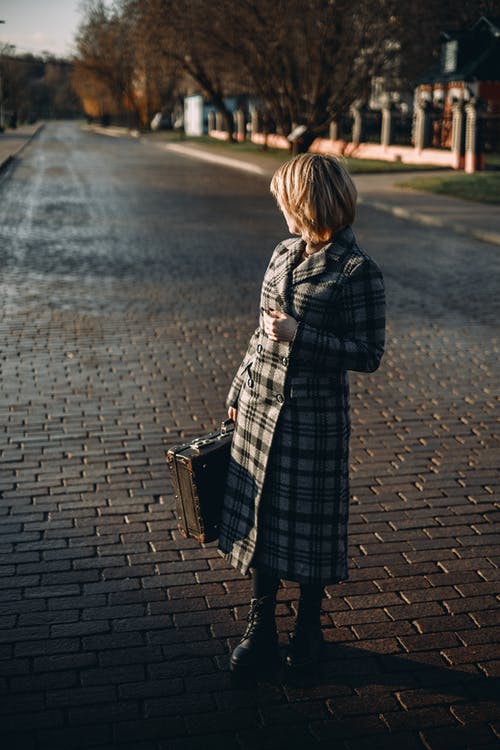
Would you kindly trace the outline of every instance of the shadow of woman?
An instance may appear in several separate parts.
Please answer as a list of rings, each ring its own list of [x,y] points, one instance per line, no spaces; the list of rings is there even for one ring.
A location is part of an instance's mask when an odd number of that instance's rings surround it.
[[[459,668],[425,661],[426,658],[434,660],[441,655],[436,651],[428,653],[394,655],[382,654],[361,647],[328,642],[324,647],[323,658],[316,672],[289,674],[284,678],[293,685],[307,687],[332,685],[332,688],[347,683],[353,690],[368,688],[373,685],[386,686],[388,690],[421,689],[427,690],[444,689],[448,695],[471,700],[489,700],[500,696],[500,679],[486,676],[479,673],[472,673]]]

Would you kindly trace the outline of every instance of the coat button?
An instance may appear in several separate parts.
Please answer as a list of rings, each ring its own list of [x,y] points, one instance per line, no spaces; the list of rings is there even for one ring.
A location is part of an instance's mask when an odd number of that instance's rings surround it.
[[[254,384],[254,382],[252,378],[250,378],[247,380],[247,384],[249,388],[252,388]]]
[[[282,362],[284,366],[287,366],[289,364],[289,360],[286,356],[282,358]]]
[[[276,397],[276,401],[281,404],[284,402],[284,398],[282,394],[277,394]]]
[[[257,352],[260,354],[263,350],[263,346],[260,344],[258,344],[257,347]]]

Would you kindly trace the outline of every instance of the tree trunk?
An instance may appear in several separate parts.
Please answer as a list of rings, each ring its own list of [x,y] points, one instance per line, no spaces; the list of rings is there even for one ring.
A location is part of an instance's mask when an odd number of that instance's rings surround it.
[[[228,134],[229,141],[235,141],[234,134],[234,118],[232,113],[222,102],[222,107],[217,107],[221,113],[224,124],[224,128]]]

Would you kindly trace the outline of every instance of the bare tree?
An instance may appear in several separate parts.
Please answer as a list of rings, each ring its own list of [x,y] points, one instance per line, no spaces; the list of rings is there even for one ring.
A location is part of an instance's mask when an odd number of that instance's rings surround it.
[[[215,20],[210,27],[211,42],[219,52],[219,57],[238,71],[239,79],[250,83],[250,88],[260,100],[281,133],[288,134],[295,125],[304,125],[300,148],[306,150],[315,137],[323,133],[331,121],[343,115],[355,100],[368,97],[371,79],[393,53],[391,30],[395,22],[396,0],[263,0],[241,0],[237,3],[226,0],[212,0],[209,11]]]
[[[138,19],[150,49],[154,49],[153,59],[158,63],[160,59],[165,67],[175,74],[179,87],[189,88],[187,81],[192,81],[203,93],[223,116],[228,133],[232,136],[233,125],[231,112],[226,105],[225,99],[229,93],[234,93],[236,83],[231,70],[231,61],[221,53],[219,35],[215,33],[218,20],[210,4],[203,0],[126,0],[125,4],[128,10]]]
[[[15,127],[18,122],[27,122],[55,117],[73,117],[81,113],[80,104],[71,86],[72,64],[67,60],[51,56],[37,56],[30,54],[16,55],[14,49],[10,47],[8,55],[2,56],[1,63],[4,100],[3,100],[5,119],[8,126]]]
[[[87,4],[85,17],[79,28],[76,39],[77,54],[75,61],[75,87],[82,98],[87,94],[89,85],[103,97],[112,100],[117,111],[137,113],[135,78],[136,74],[136,46],[134,42],[132,21],[116,7],[110,9],[100,0]]]
[[[150,123],[152,114],[167,107],[173,109],[178,100],[179,92],[183,90],[184,76],[183,68],[179,65],[178,56],[169,53],[170,48],[174,49],[178,46],[170,26],[164,5],[156,0],[120,0],[119,5],[122,15],[127,18],[133,29],[132,33],[136,62],[136,74],[135,78],[136,90],[144,112],[144,124]]]

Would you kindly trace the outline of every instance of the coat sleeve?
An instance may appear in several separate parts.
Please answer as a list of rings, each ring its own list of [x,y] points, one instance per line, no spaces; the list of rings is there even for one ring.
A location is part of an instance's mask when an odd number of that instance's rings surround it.
[[[374,261],[366,257],[348,276],[344,283],[340,296],[335,299],[335,306],[340,305],[341,318],[344,322],[343,330],[340,335],[313,327],[299,320],[291,350],[292,357],[311,363],[316,367],[328,369],[341,369],[365,372],[373,372],[378,368],[384,351],[385,335],[385,294],[382,273]]]
[[[247,349],[247,351],[234,377],[226,399],[226,405],[229,409],[230,406],[237,408],[239,395],[243,381],[245,371],[251,362],[254,355],[258,338],[261,329],[257,327],[251,337]]]

